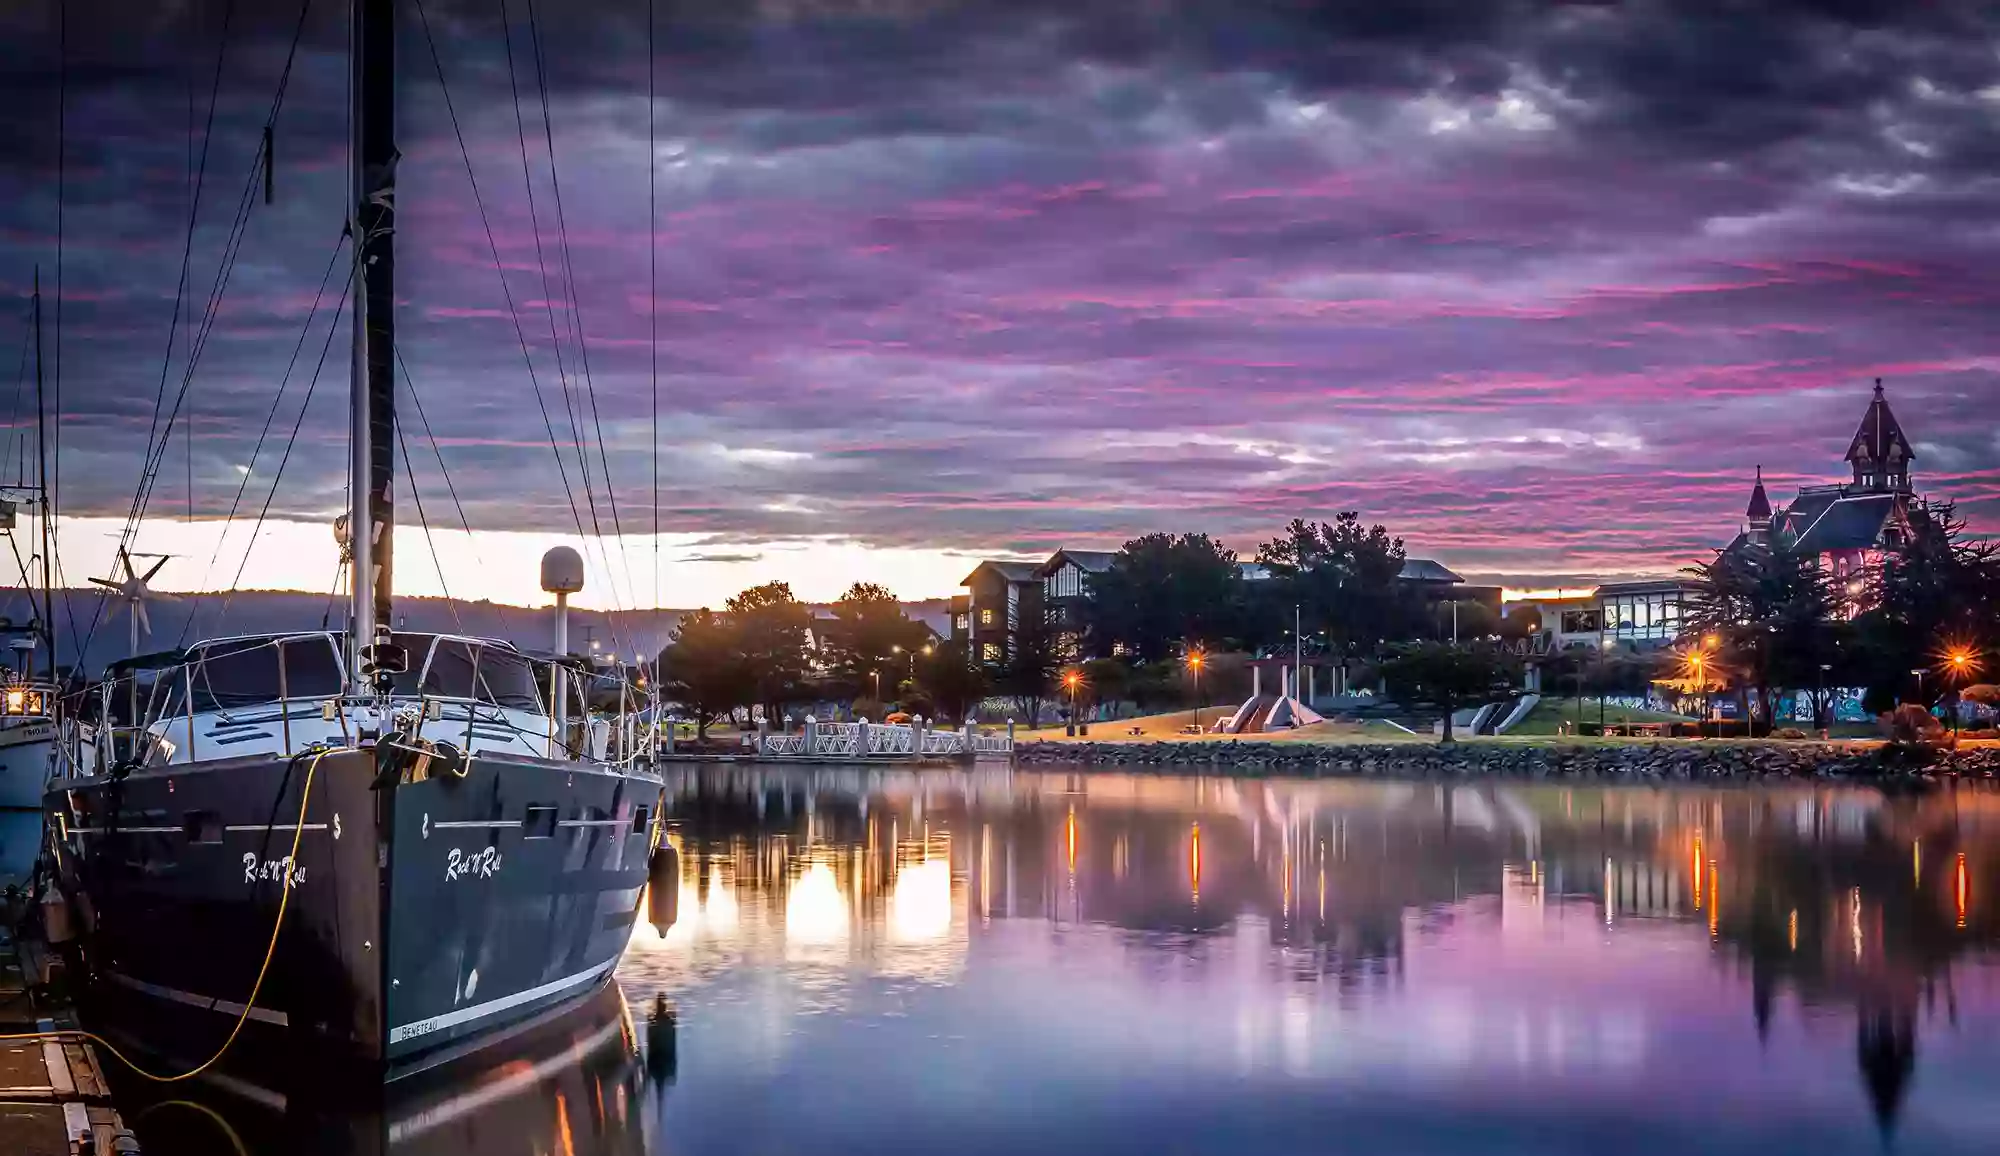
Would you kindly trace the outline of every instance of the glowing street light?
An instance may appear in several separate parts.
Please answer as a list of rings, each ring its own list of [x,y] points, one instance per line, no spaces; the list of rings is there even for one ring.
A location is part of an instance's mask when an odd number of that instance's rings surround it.
[[[1186,663],[1193,680],[1193,727],[1196,734],[1201,732],[1199,716],[1200,702],[1200,676],[1206,660],[1203,652],[1196,650],[1187,654]]]
[[[1962,644],[1950,644],[1941,655],[1940,667],[1947,683],[1955,689],[1961,687],[1982,669],[1978,652]],[[1955,734],[1958,728],[1959,704],[1953,703],[1953,728]]]
[[[1704,697],[1704,715],[1702,730],[1705,735],[1709,717],[1713,715],[1713,703],[1708,674],[1709,659],[1705,650],[1696,650],[1687,654],[1685,660],[1691,676],[1697,683]]]
[[[1079,672],[1072,670],[1065,673],[1063,682],[1069,697],[1069,711],[1068,732],[1073,736],[1076,732],[1078,719],[1077,714],[1077,694],[1082,682],[1082,677]]]

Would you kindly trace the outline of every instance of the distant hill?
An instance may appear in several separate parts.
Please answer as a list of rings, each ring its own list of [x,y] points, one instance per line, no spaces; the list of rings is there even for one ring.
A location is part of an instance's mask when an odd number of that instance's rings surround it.
[[[343,627],[346,601],[297,591],[242,591],[232,594],[211,593],[159,596],[147,604],[152,634],[140,638],[141,653],[215,637]],[[461,633],[506,640],[524,648],[546,650],[552,645],[554,628],[552,608],[410,596],[394,601],[397,629]],[[571,650],[584,653],[595,641],[601,652],[653,656],[667,642],[685,610],[657,609],[614,611],[571,609]],[[99,615],[101,589],[58,589],[54,595],[60,662],[73,663],[71,614],[78,637],[89,632],[93,617]],[[84,655],[84,668],[93,674],[131,652],[124,606],[107,603]],[[36,612],[25,590],[0,588],[0,617],[14,624],[32,620]],[[903,603],[905,612],[929,623],[942,634],[950,633],[945,599]]]

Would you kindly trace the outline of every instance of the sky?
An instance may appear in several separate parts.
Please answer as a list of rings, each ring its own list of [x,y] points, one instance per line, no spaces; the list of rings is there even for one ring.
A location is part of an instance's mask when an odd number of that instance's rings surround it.
[[[913,598],[949,594],[976,558],[1116,545],[1144,531],[1208,531],[1248,558],[1289,519],[1357,510],[1468,577],[1532,587],[1671,573],[1730,539],[1759,465],[1780,502],[1799,484],[1832,481],[1878,376],[1915,448],[1918,487],[1956,502],[1978,532],[2000,532],[2000,35],[1991,11],[1953,2],[1652,3],[981,0],[407,0],[399,5],[397,319],[409,478],[399,479],[399,590],[533,602],[539,549],[584,538],[594,606],[714,605],[749,583],[780,578],[811,599],[870,578]],[[327,524],[344,504],[346,340],[337,257],[346,196],[346,10],[337,0],[116,0],[26,0],[0,12],[0,316],[0,481],[21,477],[34,414],[27,300],[37,268],[43,281],[66,577],[105,573],[158,429],[168,431],[135,545],[172,555],[159,586],[327,588],[337,561]],[[271,204],[251,165],[299,28],[277,118]]]

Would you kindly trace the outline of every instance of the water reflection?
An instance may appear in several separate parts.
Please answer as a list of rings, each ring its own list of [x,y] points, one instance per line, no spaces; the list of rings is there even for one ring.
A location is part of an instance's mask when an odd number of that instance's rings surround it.
[[[687,1015],[689,1067],[662,1123],[680,1151],[739,1151],[848,1137],[853,1147],[1027,1146],[1083,1151],[1313,1135],[1324,1124],[1407,1151],[1596,1150],[1610,1133],[1639,1150],[1972,1150],[2000,1143],[2000,1123],[1984,1110],[1983,1074],[1998,1061],[1994,914],[1981,900],[2000,848],[2000,798],[1971,790],[1892,800],[1861,790],[1647,789],[833,770],[782,773],[701,769],[676,780],[682,921],[663,938],[641,927],[620,975],[630,991],[670,993]]]
[[[681,869],[670,927],[637,926],[614,994],[542,1038],[373,1110],[266,1117],[233,1106],[161,1107],[140,1128],[149,1153],[224,1152],[218,1120],[257,1152],[538,1153],[992,1152],[1723,1153],[1968,1153],[2000,1150],[1988,1083],[2000,1062],[2000,919],[1991,903],[2000,853],[2000,795],[1968,789],[1895,799],[1856,789],[1672,789],[1262,780],[708,767],[675,773],[669,799]]]
[[[657,1115],[677,1070],[675,1017],[668,1000],[657,998],[644,1022],[636,1024],[615,984],[477,1055],[436,1071],[409,1076],[367,1103],[345,1098],[332,1103],[316,1089],[291,1083],[281,1091],[254,1073],[235,1072],[190,1089],[135,1085],[119,1101],[147,1153],[183,1156],[206,1154],[294,1153],[333,1156],[637,1156],[649,1150],[649,1118]]]

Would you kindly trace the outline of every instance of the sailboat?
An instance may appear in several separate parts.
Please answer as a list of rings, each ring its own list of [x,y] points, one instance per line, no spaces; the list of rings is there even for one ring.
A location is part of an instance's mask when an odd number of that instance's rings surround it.
[[[55,636],[51,574],[54,549],[46,436],[48,425],[43,405],[42,313],[38,274],[33,299],[32,330],[36,356],[37,438],[37,483],[5,487],[0,502],[0,534],[12,538],[22,498],[32,506],[41,539],[28,560],[20,561],[22,587],[32,608],[33,620],[23,625],[0,623],[16,664],[11,668],[0,666],[0,887],[26,884],[40,852],[42,798],[60,759],[93,756],[94,729],[66,709],[55,665]],[[48,670],[37,672],[37,652],[48,654]],[[12,543],[17,561],[22,557],[17,544]]]
[[[392,631],[394,409],[394,0],[355,0],[353,38],[353,380],[348,532],[352,599],[349,629],[221,638],[116,665],[100,686],[107,720],[134,702],[123,742],[101,743],[96,765],[53,779],[45,799],[50,854],[92,995],[87,1011],[99,1033],[190,1071],[212,1063],[321,1080],[335,1072],[385,1082],[605,986],[630,935],[661,829],[662,780],[629,720],[596,714],[577,670],[494,639]],[[548,573],[545,587],[573,593],[582,574]],[[554,568],[564,572],[577,556],[559,548]]]

